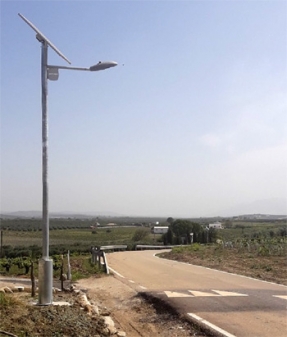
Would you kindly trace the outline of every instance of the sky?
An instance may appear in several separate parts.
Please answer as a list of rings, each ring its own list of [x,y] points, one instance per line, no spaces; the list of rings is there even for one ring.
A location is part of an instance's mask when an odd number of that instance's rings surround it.
[[[35,32],[18,16],[19,12],[29,20],[72,62],[72,66],[88,67],[100,61],[116,61],[119,66],[98,72],[60,70],[59,81],[48,81],[49,165],[49,212],[111,212],[121,215],[189,217],[226,216],[250,213],[287,214],[287,139],[286,135],[287,81],[287,1],[281,1],[25,1],[2,1],[0,9],[1,23],[1,212],[42,210],[41,45],[35,38]],[[47,64],[65,66],[69,65],[49,47]]]

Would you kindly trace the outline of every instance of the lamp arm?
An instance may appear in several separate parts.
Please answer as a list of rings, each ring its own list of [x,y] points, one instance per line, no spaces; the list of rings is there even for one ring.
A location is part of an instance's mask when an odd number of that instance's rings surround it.
[[[47,68],[52,69],[59,69],[74,70],[89,71],[90,71],[90,68],[77,67],[61,66],[51,65],[47,65]]]

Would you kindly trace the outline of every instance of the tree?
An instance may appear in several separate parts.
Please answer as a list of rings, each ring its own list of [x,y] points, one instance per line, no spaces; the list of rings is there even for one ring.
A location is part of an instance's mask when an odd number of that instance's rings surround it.
[[[227,219],[224,223],[224,227],[227,228],[232,228],[233,224],[231,220],[229,219]]]
[[[170,226],[174,221],[175,220],[171,217],[168,217],[166,221],[168,223],[169,223]]]
[[[172,244],[170,245],[174,244],[174,234],[171,227],[169,227],[168,232],[164,234],[163,235],[163,241],[165,245]]]
[[[194,238],[193,239],[194,242],[201,242],[200,234],[202,231],[202,227],[199,223],[194,223],[188,220],[185,220],[177,219],[170,224],[168,232],[164,235],[164,242],[168,244],[183,244],[181,243],[190,244],[191,242],[191,238],[190,234],[193,233]]]
[[[204,241],[202,242],[207,243],[212,243],[216,242],[217,236],[218,231],[214,228],[210,228],[206,230],[206,237],[204,234]]]

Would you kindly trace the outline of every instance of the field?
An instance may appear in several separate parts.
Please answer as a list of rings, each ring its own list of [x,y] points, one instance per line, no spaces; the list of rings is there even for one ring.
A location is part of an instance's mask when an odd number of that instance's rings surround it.
[[[67,246],[72,245],[84,245],[90,248],[90,246],[117,244],[126,244],[130,242],[137,228],[133,227],[132,228],[119,227],[115,228],[100,228],[96,230],[86,229],[59,229],[50,231],[50,245],[56,245],[63,244]],[[10,245],[15,246],[19,245],[24,246],[37,245],[41,245],[42,239],[42,231],[5,231],[3,241],[3,245]]]
[[[131,250],[136,243],[135,234],[139,232],[144,233],[144,243],[149,244],[153,243],[155,238],[152,235],[149,227],[125,225],[121,226],[112,226],[94,227],[94,221],[88,220],[55,220],[51,219],[50,224],[49,240],[50,242],[50,254],[64,254],[68,251],[82,253],[89,253],[92,246],[113,245],[128,245]],[[10,255],[12,258],[11,251],[20,251],[19,255],[26,256],[30,255],[31,251],[36,251],[38,256],[39,249],[42,245],[42,240],[41,221],[32,219],[31,221],[18,219],[14,221],[10,220],[2,221],[2,245],[1,256]]]

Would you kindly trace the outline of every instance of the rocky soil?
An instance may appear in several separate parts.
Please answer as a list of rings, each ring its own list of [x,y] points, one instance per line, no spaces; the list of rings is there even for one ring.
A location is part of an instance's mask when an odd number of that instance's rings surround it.
[[[98,278],[93,277],[78,281],[75,285],[75,290],[55,293],[53,297],[53,302],[61,302],[66,301],[72,305],[35,306],[36,299],[32,301],[30,295],[25,292],[15,292],[11,294],[5,286],[9,286],[12,290],[16,284],[0,282],[0,288],[7,293],[0,293],[0,315],[1,319],[0,328],[0,336],[35,337],[93,337],[104,336],[133,337],[144,336],[149,337],[162,336],[166,337],[207,336],[175,313],[171,308],[167,307],[164,303],[143,297],[130,287],[112,276]],[[4,295],[7,300],[2,300]]]

